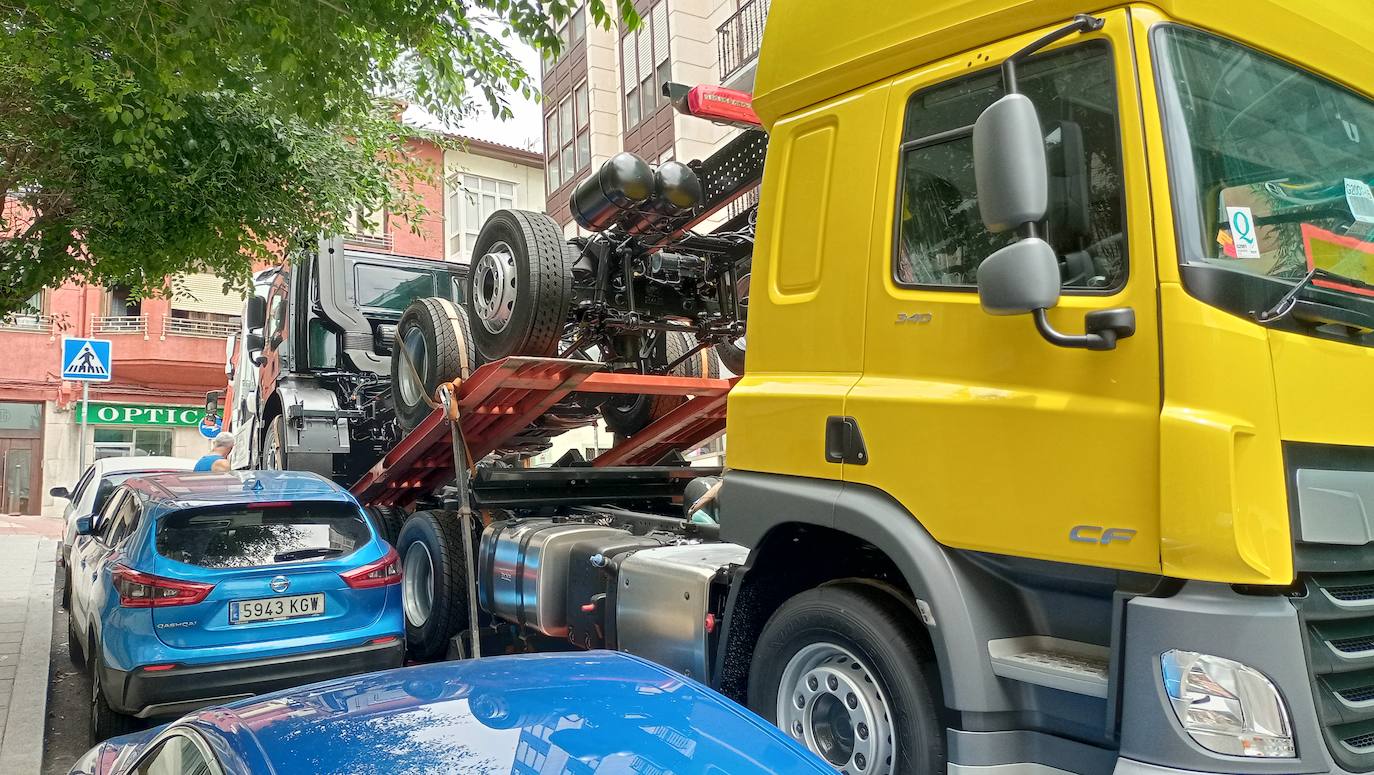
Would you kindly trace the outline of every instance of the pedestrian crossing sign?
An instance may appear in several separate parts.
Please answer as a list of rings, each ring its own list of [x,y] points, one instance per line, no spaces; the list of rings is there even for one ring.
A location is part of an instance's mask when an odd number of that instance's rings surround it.
[[[111,358],[111,344],[110,340],[63,337],[62,376],[63,380],[90,381],[110,381],[112,365]]]

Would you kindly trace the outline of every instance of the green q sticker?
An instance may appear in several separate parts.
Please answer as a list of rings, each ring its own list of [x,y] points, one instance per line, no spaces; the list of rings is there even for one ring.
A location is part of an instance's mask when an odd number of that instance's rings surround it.
[[[1230,233],[1235,245],[1236,257],[1241,258],[1261,258],[1256,231],[1256,227],[1251,209],[1247,207],[1226,207]]]

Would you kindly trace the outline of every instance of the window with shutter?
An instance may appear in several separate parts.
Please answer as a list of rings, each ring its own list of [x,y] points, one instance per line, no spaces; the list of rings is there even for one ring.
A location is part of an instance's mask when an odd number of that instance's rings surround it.
[[[225,292],[223,279],[209,273],[196,273],[179,276],[173,283],[173,292],[170,305],[174,317],[218,320],[220,316],[236,317],[240,315],[244,302],[244,295],[234,290]],[[175,314],[182,313],[203,313],[201,314]]]
[[[665,0],[660,0],[641,19],[641,25],[636,32],[627,33],[621,40],[622,89],[625,101],[625,130],[632,130],[655,114],[669,100],[662,93],[663,84],[670,80],[668,8]]]

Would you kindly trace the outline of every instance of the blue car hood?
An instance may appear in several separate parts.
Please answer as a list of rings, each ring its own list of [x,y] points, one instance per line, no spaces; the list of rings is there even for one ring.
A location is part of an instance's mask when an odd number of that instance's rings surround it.
[[[609,651],[504,657],[410,667],[332,681],[268,695],[200,712],[192,723],[229,740],[237,751],[263,754],[277,772],[344,773],[573,773],[810,773],[833,775],[833,770],[762,719],[702,685],[646,661]]]

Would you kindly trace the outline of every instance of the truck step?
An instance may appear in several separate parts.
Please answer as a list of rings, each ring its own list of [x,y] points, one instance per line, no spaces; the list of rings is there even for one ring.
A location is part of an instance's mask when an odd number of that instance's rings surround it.
[[[989,641],[988,648],[994,674],[1001,677],[1089,696],[1106,698],[1108,689],[1108,666],[1109,650],[1102,646],[1046,636],[1023,636]]]

